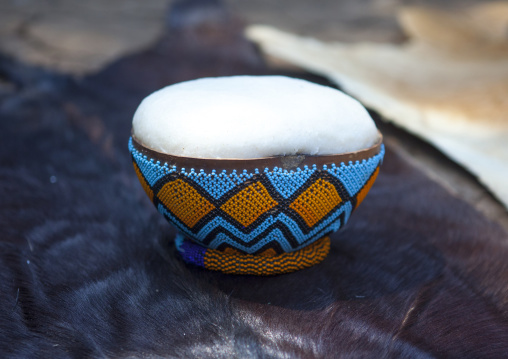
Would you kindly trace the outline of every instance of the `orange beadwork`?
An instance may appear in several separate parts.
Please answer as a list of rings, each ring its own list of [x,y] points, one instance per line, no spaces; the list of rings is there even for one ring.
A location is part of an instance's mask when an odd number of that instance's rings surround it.
[[[273,248],[269,248],[264,251],[256,255],[259,255],[257,256],[272,257],[277,256],[277,253]]]
[[[141,184],[143,189],[150,199],[150,201],[153,201],[153,192],[149,185],[144,178],[139,168],[135,162],[133,162],[133,167],[134,165],[135,172]]]
[[[204,258],[204,267],[208,269],[232,274],[255,275],[272,275],[293,272],[302,269],[307,268],[319,263],[325,259],[329,252],[330,248],[330,238],[326,236],[309,245],[297,251],[285,253],[278,255],[262,255],[240,254],[234,253],[230,251],[223,251],[207,249]]]
[[[129,144],[136,173],[145,191],[161,214],[180,230],[175,241],[178,252],[184,261],[205,268],[239,274],[271,275],[290,272],[311,266],[322,261],[330,249],[329,238],[324,237],[344,226],[354,209],[361,204],[376,179],[384,154],[384,147],[380,143],[364,152],[347,155],[348,162],[341,162],[341,155],[326,157],[325,163],[315,164],[292,170],[272,166],[241,168],[244,164],[250,166],[250,160],[226,160],[226,164],[239,167],[222,169],[222,160],[202,160],[203,166],[216,163],[219,169],[182,166],[182,163],[193,163],[195,159],[167,158],[146,148],[130,139]],[[351,156],[357,156],[358,160],[351,160]]]
[[[377,167],[375,171],[367,182],[357,195],[357,199],[355,207],[355,209],[360,205],[370,190],[376,179],[379,172],[379,167]]]
[[[334,186],[327,181],[320,178],[299,196],[296,199],[289,207],[297,212],[304,220],[309,227],[313,226],[339,204],[343,201],[342,200]]]
[[[215,208],[212,204],[201,195],[191,186],[182,180],[178,179],[174,181],[166,183],[157,194],[157,196],[162,203],[179,219],[189,227],[192,228],[198,221]]]
[[[251,224],[261,215],[277,205],[278,204],[270,195],[261,182],[257,182],[244,189],[228,200],[225,204],[221,206],[221,209],[245,227],[249,226]]]

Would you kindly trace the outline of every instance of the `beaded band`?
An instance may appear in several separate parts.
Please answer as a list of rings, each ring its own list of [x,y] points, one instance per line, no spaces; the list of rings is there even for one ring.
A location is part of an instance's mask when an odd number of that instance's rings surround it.
[[[371,148],[355,153],[332,156],[295,156],[247,160],[212,160],[184,158],[162,154],[146,148],[131,138],[129,142],[134,168],[144,190],[159,212],[170,222],[175,225],[184,236],[192,240],[198,252],[203,248],[213,250],[209,255],[222,256],[229,253],[237,253],[236,260],[241,260],[241,255],[265,256],[267,252],[274,256],[300,251],[343,226],[348,220],[351,214],[362,202],[376,179],[384,154],[384,146],[379,142]],[[224,169],[220,171],[193,167],[189,170],[179,163],[214,166],[221,168],[244,164],[243,171]],[[265,160],[269,164],[280,162],[286,168],[262,166]],[[358,158],[353,162],[329,162],[348,158]],[[303,165],[309,158],[320,164]],[[303,168],[289,169],[298,162]],[[199,261],[188,261],[200,265]],[[223,263],[217,269],[225,268]],[[204,267],[213,269],[211,264]]]
[[[219,271],[229,274],[252,275],[266,276],[289,273],[313,266],[324,260],[328,254],[330,249],[330,238],[327,236],[320,239],[308,246],[294,252],[285,253],[277,255],[268,250],[264,253],[257,255],[244,254],[229,248],[223,251],[205,248],[185,238],[181,235],[178,235],[175,242],[178,251],[183,260],[187,263],[193,264],[210,270]]]

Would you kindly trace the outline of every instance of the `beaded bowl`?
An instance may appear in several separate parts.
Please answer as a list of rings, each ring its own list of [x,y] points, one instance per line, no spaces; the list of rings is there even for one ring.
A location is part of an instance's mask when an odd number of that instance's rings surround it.
[[[143,144],[133,136],[128,141],[135,171],[147,195],[161,214],[181,232],[176,239],[176,247],[185,261],[210,269],[228,273],[266,275],[290,272],[314,265],[325,259],[330,247],[329,234],[341,228],[364,199],[376,179],[384,154],[381,133],[372,147],[356,152],[333,155],[311,156],[300,155],[271,157],[254,159],[208,159],[174,156],[158,152]]]

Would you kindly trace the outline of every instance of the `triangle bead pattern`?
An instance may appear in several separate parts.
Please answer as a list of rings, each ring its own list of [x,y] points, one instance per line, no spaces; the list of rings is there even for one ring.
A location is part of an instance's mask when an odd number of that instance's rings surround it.
[[[178,167],[159,162],[144,155],[135,148],[131,138],[129,148],[138,177],[144,189],[159,212],[187,238],[202,247],[232,253],[255,255],[270,253],[279,254],[298,251],[344,226],[353,211],[363,200],[375,180],[384,155],[384,146],[372,157],[360,161],[319,166],[307,166],[290,171],[284,171],[279,168],[260,168],[250,171],[239,169],[229,172],[206,171]],[[178,190],[179,194],[172,194],[172,190]]]
[[[314,169],[308,169],[304,171],[300,170],[290,172],[286,170],[284,171],[276,167],[273,171],[269,171],[266,169],[264,173],[268,178],[273,186],[283,197],[287,199],[305,183],[314,172]]]
[[[333,165],[328,169],[328,173],[339,179],[343,184],[351,196],[355,196],[364,186],[374,172],[379,166],[384,156],[377,155],[361,162],[357,161],[354,163],[350,161],[348,165],[343,163],[339,166]],[[384,147],[381,152],[384,154]]]
[[[219,174],[213,173],[213,175],[211,176],[207,174],[202,170],[199,173],[193,172],[190,178],[197,184],[201,187],[210,195],[215,199],[219,199],[225,194],[232,189],[239,185],[246,180],[246,177],[241,177],[236,175],[236,174],[228,176],[225,171]]]

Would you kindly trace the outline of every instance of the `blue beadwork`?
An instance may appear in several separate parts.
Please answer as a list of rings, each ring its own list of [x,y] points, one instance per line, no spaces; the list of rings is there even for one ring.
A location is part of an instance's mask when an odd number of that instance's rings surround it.
[[[250,171],[238,169],[230,172],[207,171],[170,166],[148,158],[137,150],[130,139],[129,150],[142,175],[152,190],[159,188],[168,180],[168,175],[173,175],[172,179],[183,178],[212,203],[215,209],[204,219],[191,228],[184,224],[159,201],[155,192],[153,200],[158,210],[185,235],[210,248],[219,249],[225,246],[234,248],[246,253],[256,253],[273,245],[278,252],[288,252],[298,250],[324,236],[341,228],[348,220],[356,205],[356,196],[366,184],[381,163],[384,155],[384,145],[379,153],[365,160],[346,163],[318,166],[314,165],[289,171],[278,168],[266,168]],[[237,187],[246,185],[246,180],[259,181],[264,185],[277,204],[277,210],[261,216],[246,229],[241,226],[219,208],[238,191]],[[332,182],[343,201],[310,228],[303,221],[293,210],[288,209],[289,204],[304,190],[322,176],[328,176],[327,181]]]
[[[299,169],[295,171],[288,172],[287,170],[283,171],[282,169],[276,168],[272,171],[267,170],[269,169],[265,169],[264,173],[270,180],[275,189],[285,198],[289,198],[296,191],[308,180],[315,171],[314,169],[307,169],[303,171]]]

